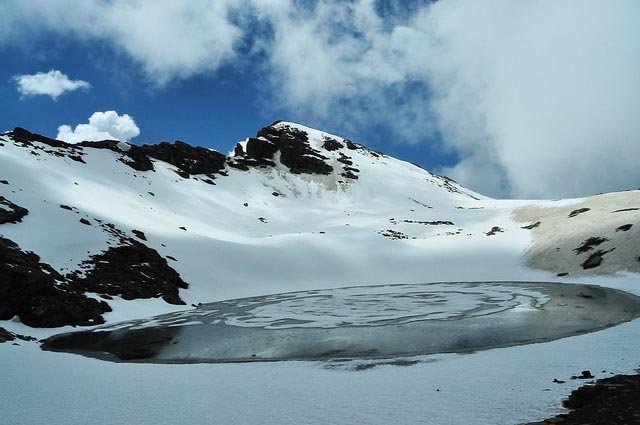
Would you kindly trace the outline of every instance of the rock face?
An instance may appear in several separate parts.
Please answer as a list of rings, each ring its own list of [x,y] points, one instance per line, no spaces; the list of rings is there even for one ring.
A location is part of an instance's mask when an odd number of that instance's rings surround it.
[[[308,142],[307,133],[296,128],[284,127],[274,127],[274,124],[264,128],[257,133],[257,137],[248,139],[244,150],[240,144],[235,149],[236,156],[235,161],[231,165],[237,168],[246,169],[250,166],[275,166],[274,157],[278,152],[280,162],[288,168],[292,174],[316,174],[327,175],[333,172],[333,167],[325,162],[328,158],[310,146]]]
[[[7,134],[15,141],[26,146],[33,146],[33,142],[39,142],[52,147],[66,149],[69,153],[66,157],[82,163],[83,148],[107,149],[123,155],[121,161],[137,171],[150,171],[154,170],[151,157],[173,165],[178,168],[177,172],[181,177],[188,178],[192,175],[204,175],[213,178],[225,168],[226,157],[218,152],[205,148],[192,146],[180,141],[173,143],[163,142],[159,144],[138,146],[134,145],[127,145],[127,149],[123,150],[121,142],[113,140],[97,141],[86,141],[76,144],[70,144],[33,133],[17,126],[15,129]],[[58,151],[53,154],[60,154]]]
[[[28,210],[13,203],[4,197],[0,195],[0,225],[2,224],[11,223],[16,224],[22,221],[22,219],[28,214]]]
[[[49,265],[41,263],[39,256],[33,253],[22,251],[16,243],[0,236],[0,320],[8,320],[16,316],[26,325],[36,327],[57,327],[67,325],[91,325],[103,323],[102,313],[112,311],[106,303],[89,298],[71,286],[65,283],[65,279]]]
[[[180,305],[184,304],[179,295],[179,288],[187,289],[188,285],[173,268],[169,266],[165,258],[161,257],[158,252],[135,240],[129,240],[127,245],[110,248],[101,254],[95,255],[83,263],[86,270],[83,277],[79,272],[69,276],[75,286],[85,291],[122,297],[127,300],[146,298],[162,297],[167,303]]]
[[[24,251],[13,241],[0,236],[0,320],[8,320],[16,316],[26,325],[34,327],[56,327],[68,325],[93,325],[103,323],[102,314],[112,310],[107,303],[87,297],[84,293],[88,292],[121,297],[126,300],[161,297],[169,304],[184,304],[179,295],[179,288],[185,288],[189,286],[158,252],[137,241],[129,239],[124,246],[112,247],[84,262],[82,273],[78,271],[62,276],[48,264],[41,263],[39,255]]]
[[[144,145],[136,150],[134,146],[127,154],[132,151],[138,151],[144,155],[172,164],[178,168],[178,174],[182,177],[187,178],[192,175],[204,175],[213,178],[225,168],[226,157],[222,154],[213,150],[200,147],[195,147],[180,141],[177,141],[172,144],[165,142],[155,145]]]

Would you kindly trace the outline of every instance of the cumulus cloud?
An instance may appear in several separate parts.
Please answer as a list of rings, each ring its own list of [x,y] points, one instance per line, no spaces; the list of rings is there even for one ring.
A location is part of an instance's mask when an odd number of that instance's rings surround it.
[[[640,55],[636,52],[640,42],[640,3],[634,0],[524,1],[494,0],[482,3],[472,0],[425,1],[327,0],[199,0],[143,2],[139,0],[33,1],[6,0],[0,20],[0,44],[21,42],[53,32],[82,39],[103,41],[137,62],[155,87],[201,74],[214,72],[226,64],[251,64],[263,78],[257,83],[266,104],[304,121],[331,125],[334,130],[350,131],[383,127],[392,133],[395,142],[419,143],[440,138],[440,148],[460,159],[457,164],[440,170],[473,188],[491,195],[524,197],[585,195],[598,192],[632,188],[640,179],[640,120],[634,118],[640,108]]]
[[[16,83],[18,92],[21,94],[21,97],[28,97],[40,95],[46,95],[55,100],[64,93],[79,90],[88,90],[91,86],[88,82],[81,80],[71,80],[69,77],[58,70],[51,70],[47,73],[41,72],[31,75],[16,75],[11,79]]]
[[[74,128],[68,125],[61,125],[58,129],[57,139],[70,143],[77,143],[85,141],[119,140],[117,141],[126,142],[140,134],[140,130],[134,121],[132,117],[126,114],[120,115],[114,111],[106,111],[104,112],[96,112],[92,114],[87,123],[79,124]]]

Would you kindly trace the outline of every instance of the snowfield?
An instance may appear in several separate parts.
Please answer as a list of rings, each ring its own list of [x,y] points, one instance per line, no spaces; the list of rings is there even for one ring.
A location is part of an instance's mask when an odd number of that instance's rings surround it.
[[[170,304],[156,295],[136,299],[87,290],[88,297],[108,303],[112,311],[102,314],[107,325],[192,309],[191,305],[290,292],[360,286],[433,282],[528,281],[596,284],[640,295],[639,267],[640,192],[632,191],[574,200],[540,201],[490,199],[413,165],[370,150],[336,136],[293,123],[280,122],[268,131],[307,135],[306,152],[260,151],[264,145],[271,149],[269,134],[241,142],[216,175],[190,174],[178,166],[150,156],[153,170],[141,171],[128,166],[136,150],[56,147],[37,141],[22,143],[11,132],[0,137],[0,196],[29,212],[17,222],[0,223],[0,236],[35,254],[61,276],[77,271],[80,276],[91,275],[88,259],[134,240],[157,252],[189,287],[175,290],[185,305]],[[640,365],[636,350],[640,327],[637,320],[608,329],[548,342],[462,354],[442,354],[412,357],[394,365],[377,360],[173,365],[111,363],[70,354],[42,352],[36,342],[0,343],[0,409],[7,424],[111,424],[354,423],[511,424],[542,419],[559,410],[559,399],[582,382],[568,378],[588,368],[599,378],[611,373],[629,373]],[[0,323],[7,330],[40,338],[81,329],[68,326],[49,329],[27,327],[17,317]],[[12,209],[0,202],[0,213]],[[552,384],[554,377],[567,383]],[[267,308],[288,309],[284,304]]]

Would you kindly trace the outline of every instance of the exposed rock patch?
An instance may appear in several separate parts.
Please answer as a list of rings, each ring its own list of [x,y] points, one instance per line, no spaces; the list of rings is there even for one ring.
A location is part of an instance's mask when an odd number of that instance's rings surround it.
[[[602,237],[590,237],[581,244],[581,245],[574,249],[578,255],[579,254],[584,253],[594,249],[594,247],[599,245],[609,240],[609,239]]]
[[[225,169],[226,157],[219,152],[201,147],[195,147],[181,141],[177,141],[172,144],[165,142],[155,145],[144,145],[138,149],[143,155],[160,160],[173,165],[177,168],[177,173],[184,178],[188,178],[192,175],[204,175],[213,179]],[[136,150],[132,145],[132,149],[126,153],[129,157],[131,151]]]
[[[86,291],[115,296],[120,296],[126,300],[161,297],[168,303],[181,305],[186,304],[179,297],[179,288],[187,289],[188,285],[157,251],[135,240],[129,240],[125,246],[112,247],[100,254],[93,256],[82,264],[85,272],[83,277],[79,272],[69,276],[76,286]]]
[[[497,233],[501,233],[505,230],[498,226],[494,226],[490,231],[485,234],[488,236],[496,235]]]
[[[328,151],[335,151],[343,148],[345,147],[341,143],[334,139],[326,137],[323,143],[322,147]]]
[[[151,158],[157,159],[173,165],[177,168],[176,172],[183,178],[188,178],[192,175],[205,175],[213,180],[216,174],[222,173],[225,167],[226,157],[218,152],[205,148],[192,146],[180,141],[173,143],[163,142],[159,144],[138,146],[125,144],[126,149],[123,148],[123,143],[115,140],[93,141],[85,141],[75,144],[70,144],[33,133],[18,127],[7,134],[18,144],[34,148],[33,142],[38,142],[54,148],[62,149],[65,153],[58,151],[43,151],[58,156],[65,156],[77,162],[86,163],[82,158],[84,148],[103,149],[111,150],[123,156],[118,160],[138,171],[150,171],[154,170]]]
[[[241,145],[236,146],[234,161],[229,165],[242,169],[247,169],[251,166],[275,166],[274,157],[278,152],[280,162],[288,168],[292,174],[312,174],[329,175],[334,169],[325,162],[328,158],[309,145],[307,133],[298,129],[287,126],[274,127],[270,126],[262,129],[258,132],[256,138],[249,138],[246,143],[246,149],[242,149]]]
[[[585,385],[573,391],[567,399],[563,401],[563,406],[573,411],[567,414],[561,414],[549,419],[531,425],[555,424],[578,425],[623,425],[640,424],[640,412],[637,401],[640,394],[640,375],[617,375],[612,377],[598,380],[594,385]]]
[[[524,229],[531,230],[540,226],[541,224],[541,222],[539,221],[536,222],[529,225],[523,226],[520,228]]]
[[[49,265],[40,263],[40,257],[32,252],[24,252],[11,240],[0,237],[0,320],[9,320],[16,315],[26,325],[36,327],[57,327],[67,325],[93,325],[103,323],[102,313],[112,311],[107,304],[87,297],[76,289],[66,283],[64,278]]]
[[[626,224],[621,226],[620,226],[616,228],[616,232],[621,231],[625,231],[623,232],[629,231],[632,227],[634,225],[630,224]]]
[[[571,218],[575,217],[580,214],[590,211],[590,208],[581,208],[571,211],[568,215],[568,217]]]
[[[589,269],[599,267],[602,263],[604,259],[604,255],[616,249],[614,248],[606,251],[599,250],[590,255],[582,264],[582,269]]]
[[[15,341],[16,339],[24,341],[36,341],[36,338],[7,331],[7,330],[1,327],[0,328],[0,343]]]
[[[410,237],[402,232],[389,229],[386,230],[377,232],[381,235],[384,236],[393,240],[410,239]]]
[[[142,231],[133,229],[132,232],[136,237],[144,241],[147,241],[146,235]]]
[[[403,220],[404,223],[422,224],[425,225],[442,225],[453,226],[454,224],[453,222],[449,221],[425,221],[407,220]]]
[[[22,220],[29,212],[27,209],[15,204],[2,196],[0,196],[0,225],[8,223],[16,224],[22,221]]]

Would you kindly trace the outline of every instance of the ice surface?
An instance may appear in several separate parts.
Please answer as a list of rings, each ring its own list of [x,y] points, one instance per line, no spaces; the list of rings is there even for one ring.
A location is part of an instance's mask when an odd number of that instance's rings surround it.
[[[549,340],[596,330],[632,319],[640,315],[640,298],[618,291],[594,286],[519,282],[460,282],[417,285],[393,285],[298,292],[204,304],[194,310],[167,314],[148,319],[98,327],[91,331],[62,334],[51,337],[42,345],[46,350],[68,351],[115,361],[139,361],[176,363],[354,358],[392,359],[396,357],[448,352],[461,352]]]

